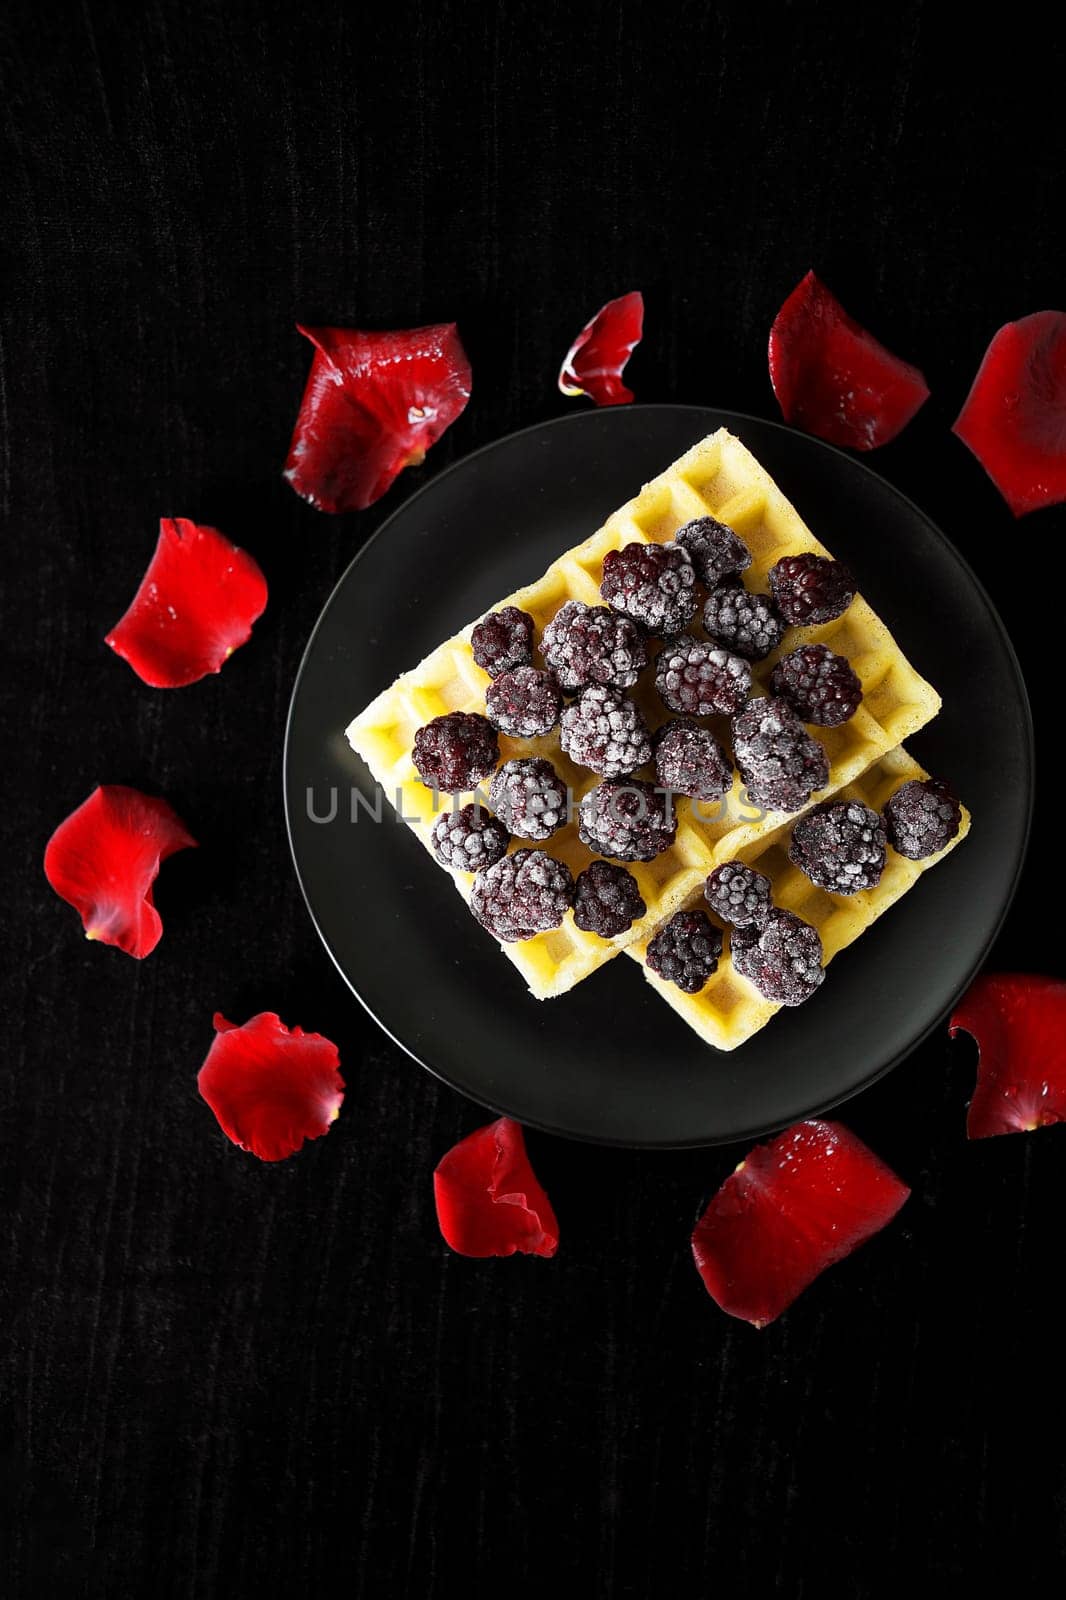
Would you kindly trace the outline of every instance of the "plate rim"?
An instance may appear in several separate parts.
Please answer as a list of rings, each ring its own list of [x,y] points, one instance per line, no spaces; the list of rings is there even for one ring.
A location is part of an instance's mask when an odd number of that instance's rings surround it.
[[[1025,818],[1014,871],[994,925],[951,1000],[908,1044],[846,1091],[812,1107],[803,1119],[819,1118],[866,1092],[909,1058],[944,1022],[983,966],[1010,913],[1027,860],[1035,806],[1035,732],[1028,688],[1015,647],[996,605],[966,556],[918,503],[858,455],[780,421],[728,408],[676,402],[635,402],[624,407],[627,413],[650,411],[716,415],[799,437],[855,466],[904,503],[965,572],[994,626],[1012,671],[1024,714],[1022,725],[1026,758]],[[356,568],[396,519],[447,477],[467,468],[474,461],[522,437],[604,414],[602,408],[585,409],[538,421],[502,435],[457,458],[395,506],[350,559],[324,599],[299,660],[287,708],[282,753],[281,783],[287,841],[299,889],[316,935],[347,988],[379,1029],[413,1062],[466,1100],[500,1117],[512,1114],[489,1099],[482,1099],[418,1053],[391,1030],[352,981],[322,929],[301,872],[289,793],[290,755],[294,715],[304,676],[324,621]],[[659,1139],[633,1140],[561,1127],[539,1118],[523,1118],[521,1126],[554,1136],[604,1148],[670,1151],[718,1148],[768,1138],[792,1125],[792,1121],[770,1121],[745,1134],[687,1140]]]

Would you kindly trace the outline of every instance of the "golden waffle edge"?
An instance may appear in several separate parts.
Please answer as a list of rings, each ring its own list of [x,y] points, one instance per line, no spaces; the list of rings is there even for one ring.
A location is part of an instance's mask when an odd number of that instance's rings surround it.
[[[602,605],[599,592],[604,554],[632,541],[666,541],[691,518],[710,514],[735,529],[751,550],[754,563],[745,576],[749,587],[765,589],[768,570],[780,557],[801,552],[828,553],[742,442],[724,428],[697,443],[617,511],[591,537],[559,557],[539,580],[500,600],[493,609],[512,603],[534,616],[538,636],[567,599]],[[564,993],[632,943],[648,937],[698,890],[711,869],[776,834],[793,818],[780,813],[753,815],[735,775],[732,793],[712,807],[679,798],[677,838],[673,846],[650,863],[627,863],[648,908],[645,916],[622,936],[609,941],[577,929],[570,912],[561,927],[524,942],[500,946],[538,999]],[[780,648],[754,667],[753,690],[765,687],[775,661],[799,644],[818,640],[848,658],[863,684],[864,700],[853,718],[838,729],[814,729],[831,762],[829,784],[811,798],[812,805],[841,789],[936,715],[941,701],[933,688],[916,673],[860,593],[842,617],[820,627],[790,628]],[[455,710],[483,712],[488,677],[473,660],[469,637],[477,618],[382,692],[347,728],[347,737],[393,805],[429,851],[435,797],[419,781],[410,758],[416,730],[432,718]],[[536,753],[548,757],[578,799],[600,780],[562,754],[557,731],[544,739],[519,740],[500,735],[502,760]],[[567,862],[575,876],[593,859],[571,821],[542,847]],[[667,718],[646,672],[635,694],[653,727]],[[458,890],[468,900],[472,877],[452,872]],[[462,805],[471,796],[441,797],[441,803]]]

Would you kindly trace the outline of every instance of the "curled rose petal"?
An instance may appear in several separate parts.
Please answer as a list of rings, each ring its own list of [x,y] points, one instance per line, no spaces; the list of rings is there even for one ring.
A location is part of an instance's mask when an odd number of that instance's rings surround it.
[[[967,1135],[973,1139],[1034,1129],[1066,1120],[1066,983],[1046,976],[1019,974],[989,974],[977,979],[955,1010],[948,1025],[952,1037],[965,1030],[977,1043],[979,1055],[977,1083],[967,1116]]]
[[[321,1035],[287,1028],[275,1013],[260,1013],[239,1027],[217,1014],[213,1018],[216,1036],[198,1075],[198,1091],[214,1113],[223,1132],[235,1144],[266,1162],[280,1161],[298,1151],[304,1142],[324,1135],[338,1116],[345,1091],[337,1046]]]
[[[644,305],[642,293],[634,291],[610,301],[602,307],[580,332],[562,364],[558,381],[561,392],[568,396],[585,395],[601,407],[631,403],[635,395],[621,382],[621,375],[633,350],[642,338]]]
[[[471,392],[471,369],[454,323],[390,332],[367,332],[333,327],[297,328],[314,345],[314,356],[292,438],[284,474],[296,492],[322,512],[346,512],[366,508],[383,496],[404,468],[422,463],[426,452],[465,409]]]
[[[1066,499],[1066,313],[1046,310],[1002,326],[989,345],[967,399],[952,429],[981,463],[1016,517]]]
[[[854,320],[811,270],[784,302],[772,326],[769,343],[770,380],[785,420],[834,444],[866,451],[882,446],[896,437],[922,406],[930,393],[922,371],[894,355]]]
[[[768,1144],[757,1146],[720,1188],[696,1226],[691,1240],[695,1262],[706,1290],[723,1310],[760,1328],[776,1319],[825,1268],[841,1260],[895,1217],[911,1191],[852,1133],[837,1123],[810,1120],[794,1125]]]
[[[558,1248],[559,1227],[550,1203],[530,1166],[520,1125],[506,1117],[479,1129],[458,1143],[444,1156],[433,1175],[438,1222],[445,1241],[455,1252],[472,1257],[507,1256],[520,1252],[551,1258]]]
[[[153,900],[153,887],[161,862],[176,852],[197,844],[168,802],[123,785],[99,786],[53,833],[46,848],[43,868],[53,890],[80,913],[87,938],[115,946],[139,960],[148,955],[158,943],[164,929]]]
[[[153,558],[126,613],[106,637],[106,642],[150,687],[169,688],[183,687],[220,670],[233,651],[249,639],[253,624],[267,605],[267,584],[255,559],[213,528],[180,518],[163,518]]]

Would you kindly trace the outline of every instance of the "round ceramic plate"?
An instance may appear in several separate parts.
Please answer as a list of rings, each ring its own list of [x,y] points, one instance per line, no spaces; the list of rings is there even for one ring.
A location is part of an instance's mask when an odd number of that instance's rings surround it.
[[[304,655],[291,703],[285,758],[286,809],[294,860],[311,915],[337,967],[372,1016],[420,1064],[488,1108],[561,1135],[633,1146],[683,1146],[745,1140],[835,1105],[897,1064],[944,1015],[979,966],[1008,908],[1024,856],[1032,793],[1032,735],[1027,699],[1014,653],[995,610],[960,555],[916,507],[854,458],[779,425],[726,412],[681,406],[635,406],[583,412],[509,436],[456,464],[402,504],[354,560],[328,601]],[[725,424],[753,450],[832,552],[853,565],[862,590],[916,666],[941,691],[945,709],[909,746],[928,769],[954,781],[975,818],[970,838],[831,966],[826,982],[808,1005],[780,1013],[753,1039],[729,1055],[709,1049],[649,988],[634,962],[619,956],[564,997],[538,1003],[407,826],[351,818],[351,790],[372,794],[374,782],[343,736],[348,721],[403,670],[549,565],[693,443]]]

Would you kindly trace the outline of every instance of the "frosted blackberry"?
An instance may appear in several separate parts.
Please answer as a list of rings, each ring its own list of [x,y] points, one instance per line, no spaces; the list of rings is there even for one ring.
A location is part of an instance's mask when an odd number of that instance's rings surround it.
[[[538,841],[547,839],[568,821],[568,790],[550,762],[541,757],[528,757],[507,761],[495,773],[489,791],[489,803],[502,824],[518,837]]]
[[[472,887],[470,907],[477,920],[500,941],[507,943],[522,941],[560,926],[573,898],[573,879],[566,865],[543,851],[522,849],[504,857],[493,865],[479,872]]]
[[[595,859],[577,878],[574,897],[574,920],[578,928],[606,939],[615,938],[629,929],[633,922],[644,915],[647,908],[634,878],[624,867]]]
[[[702,910],[679,911],[648,944],[646,955],[648,966],[662,979],[673,983],[685,993],[694,994],[700,991],[717,968],[723,945],[722,935]]]
[[[770,588],[778,611],[788,624],[802,626],[825,623],[843,614],[851,603],[856,592],[854,580],[848,568],[841,563],[813,554],[806,553],[780,559],[769,573]]]
[[[731,955],[735,970],[750,981],[767,1000],[786,1006],[797,1006],[810,998],[824,980],[821,940],[816,930],[789,911],[774,908],[761,928],[737,929],[731,936]]]
[[[694,723],[683,719],[669,722],[658,731],[655,741],[656,776],[660,787],[704,802],[718,799],[731,789],[733,781],[733,765],[712,733]]]
[[[774,668],[770,680],[771,693],[785,699],[803,721],[822,726],[838,726],[852,717],[862,700],[862,687],[859,679],[846,659],[821,644],[808,644],[800,647],[781,659]]]
[[[532,738],[547,735],[558,723],[562,702],[560,694],[550,674],[526,665],[503,673],[486,690],[486,709],[490,720],[501,731],[515,738]]]
[[[593,684],[605,684],[620,688],[632,687],[646,663],[646,648],[640,631],[632,621],[605,607],[591,607],[575,600],[565,603],[544,630],[541,646],[545,661],[565,693],[572,694]]]
[[[677,825],[672,800],[650,784],[636,779],[604,780],[581,800],[578,823],[580,839],[589,849],[617,860],[650,861],[674,843]]]
[[[687,551],[701,582],[708,588],[715,588],[727,577],[743,572],[751,565],[752,557],[746,545],[732,529],[708,515],[691,520],[675,533],[675,542]]]
[[[516,607],[511,605],[491,613],[473,628],[471,644],[475,662],[494,678],[532,662],[534,623],[533,618]]]
[[[675,544],[644,544],[635,542],[608,553],[604,559],[600,594],[615,609],[657,637],[681,632],[695,614],[697,603],[695,570],[686,550]]]
[[[741,862],[733,861],[716,868],[706,879],[705,896],[712,911],[724,921],[736,928],[760,927],[766,922],[773,908],[771,883],[767,877]]]
[[[427,787],[448,793],[469,791],[493,771],[499,758],[498,735],[488,720],[479,714],[456,711],[438,717],[416,731],[412,755],[413,762],[421,780]]]
[[[647,763],[652,755],[651,735],[643,715],[637,705],[619,690],[596,684],[583,692],[579,699],[562,711],[560,739],[563,751],[576,763],[608,778],[628,775]]]
[[[961,807],[954,790],[946,782],[931,779],[909,781],[896,790],[884,808],[883,819],[888,841],[897,853],[911,860],[921,860],[942,850],[957,834],[961,825]]]
[[[665,705],[672,711],[688,716],[733,715],[747,700],[751,686],[751,668],[742,657],[689,635],[683,635],[664,644],[656,662],[656,688]]]
[[[761,660],[780,644],[785,632],[785,625],[768,596],[751,592],[736,583],[726,582],[711,591],[704,606],[703,620],[707,633],[720,644],[749,660]]]
[[[880,881],[886,860],[886,835],[879,816],[859,801],[840,800],[822,804],[796,822],[793,827],[788,857],[816,885],[832,893],[847,895],[876,887]]]
[[[506,853],[511,837],[504,826],[477,804],[471,803],[457,811],[443,810],[434,823],[431,832],[431,840],[435,857],[442,865],[456,870],[475,872],[496,862]]]
[[[733,722],[734,756],[749,798],[753,804],[766,810],[796,811],[806,804],[813,793],[828,784],[829,764],[824,748],[809,734],[784,700],[770,697],[755,700]]]

